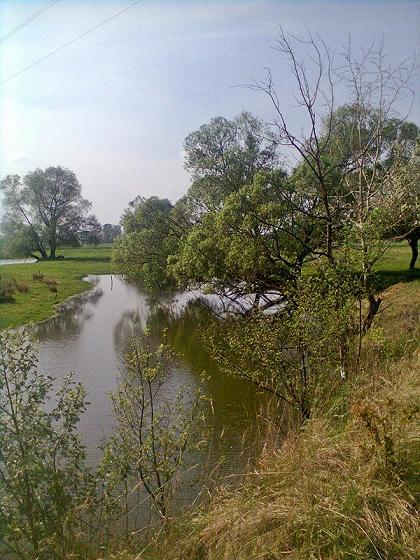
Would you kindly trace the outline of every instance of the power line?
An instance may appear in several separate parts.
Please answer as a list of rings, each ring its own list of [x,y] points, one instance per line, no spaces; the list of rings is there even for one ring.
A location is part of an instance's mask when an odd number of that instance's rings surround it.
[[[0,38],[0,44],[2,43],[38,17],[50,8],[60,0],[50,0],[47,4],[42,7],[31,15],[25,20],[9,31],[7,34]]]
[[[11,80],[16,77],[22,74],[28,70],[44,61],[69,46],[73,44],[87,35],[92,32],[101,27],[107,23],[133,7],[138,4],[144,0],[136,0],[124,8],[89,29],[83,33],[67,42],[31,64],[0,82],[0,86]]]

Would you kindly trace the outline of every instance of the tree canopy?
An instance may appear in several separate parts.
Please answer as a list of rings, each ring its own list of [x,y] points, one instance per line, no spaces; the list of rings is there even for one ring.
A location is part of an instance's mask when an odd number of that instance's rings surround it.
[[[43,258],[55,258],[57,249],[60,244],[75,238],[80,231],[92,224],[97,219],[87,214],[92,204],[82,197],[82,188],[75,174],[68,169],[59,166],[33,170],[22,178],[17,175],[9,175],[1,181],[0,188],[4,194],[4,204],[7,210],[3,227],[9,234],[20,231],[25,231],[25,246],[29,252],[38,251]]]

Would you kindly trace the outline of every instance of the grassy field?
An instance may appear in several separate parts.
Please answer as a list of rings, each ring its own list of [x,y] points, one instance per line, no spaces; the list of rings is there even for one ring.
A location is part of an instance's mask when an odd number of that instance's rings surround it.
[[[391,245],[376,266],[378,287],[379,290],[383,290],[392,285],[401,282],[405,282],[415,280],[420,280],[420,258],[418,259],[415,270],[410,273],[408,269],[411,256],[411,250],[406,242]]]
[[[64,260],[45,261],[29,264],[21,264],[0,266],[0,275],[2,282],[16,282],[24,291],[15,290],[13,302],[0,304],[0,329],[6,328],[43,320],[54,314],[56,305],[73,295],[89,289],[91,285],[81,279],[88,274],[106,274],[111,272],[110,258],[111,246],[100,247],[74,248],[59,249],[59,253],[65,256]],[[44,275],[41,280],[33,280],[33,274]]]

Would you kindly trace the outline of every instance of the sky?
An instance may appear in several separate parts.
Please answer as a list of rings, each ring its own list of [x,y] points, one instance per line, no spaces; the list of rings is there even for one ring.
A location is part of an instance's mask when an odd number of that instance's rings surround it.
[[[298,130],[304,129],[304,119],[293,98],[293,85],[288,64],[274,48],[280,25],[288,32],[303,36],[309,29],[323,38],[338,59],[350,35],[354,49],[360,49],[382,40],[391,61],[398,62],[420,48],[420,1],[286,0],[142,0],[133,5],[133,0],[0,0],[0,83],[0,123],[0,177],[13,173],[23,174],[35,168],[62,165],[74,171],[82,184],[84,196],[92,201],[94,212],[101,222],[118,223],[125,207],[136,195],[168,197],[173,203],[186,192],[191,181],[183,166],[183,142],[187,134],[217,116],[232,118],[245,109],[269,121],[274,114],[264,95],[241,86],[263,78],[266,66],[272,69],[281,104],[292,125]],[[109,18],[113,18],[41,62],[35,62]],[[420,125],[420,105],[416,99],[410,118]],[[44,11],[16,32],[9,33],[30,16],[45,7]],[[412,85],[418,90],[419,74]],[[8,80],[32,64],[31,68]],[[122,14],[112,16],[129,6]]]

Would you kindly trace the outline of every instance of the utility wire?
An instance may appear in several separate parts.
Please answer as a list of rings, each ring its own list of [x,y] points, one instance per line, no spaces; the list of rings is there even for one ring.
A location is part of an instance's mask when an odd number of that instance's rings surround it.
[[[7,34],[0,38],[0,44],[12,36],[46,11],[60,0],[50,0],[47,4],[42,7],[31,15],[25,20],[9,31]]]
[[[107,23],[133,7],[138,4],[144,0],[136,0],[124,8],[89,29],[83,33],[67,42],[31,64],[0,82],[0,86],[11,80],[16,77],[22,74],[28,70],[44,61],[69,46],[73,44],[87,35],[92,32],[101,27]]]

